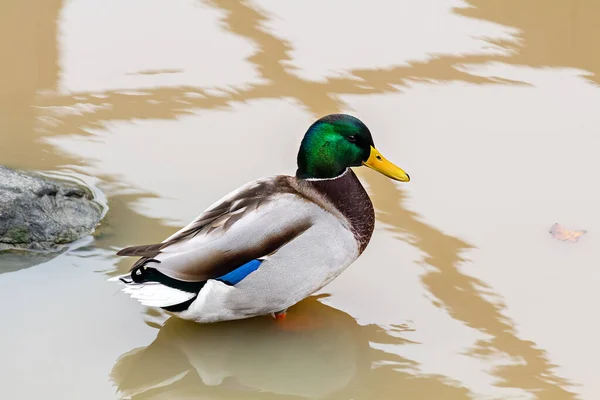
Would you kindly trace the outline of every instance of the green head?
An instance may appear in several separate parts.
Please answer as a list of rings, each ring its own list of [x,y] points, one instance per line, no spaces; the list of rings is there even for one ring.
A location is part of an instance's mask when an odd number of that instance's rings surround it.
[[[304,179],[311,178],[333,178],[340,175],[349,167],[366,165],[395,180],[406,181],[410,179],[406,173],[388,161],[375,149],[371,133],[365,124],[355,117],[344,114],[332,114],[319,119],[309,127],[302,141],[297,159],[298,165],[297,176]]]

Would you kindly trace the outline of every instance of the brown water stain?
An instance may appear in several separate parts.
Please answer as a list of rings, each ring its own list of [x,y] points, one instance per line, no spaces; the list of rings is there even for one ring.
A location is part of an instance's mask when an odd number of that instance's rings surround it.
[[[81,105],[102,107],[88,113],[79,112],[61,117],[57,125],[45,127],[49,134],[63,134],[67,132],[86,134],[84,128],[102,128],[105,121],[157,118],[173,118],[191,113],[195,109],[206,109],[223,108],[235,102],[246,102],[257,99],[280,98],[294,99],[316,116],[336,112],[347,107],[338,97],[345,95],[359,95],[378,94],[399,91],[398,87],[417,80],[438,81],[461,81],[478,84],[518,83],[513,81],[491,77],[480,77],[459,70],[453,67],[464,63],[473,64],[489,61],[489,56],[472,55],[443,57],[420,63],[412,63],[407,66],[395,66],[377,69],[348,71],[354,77],[332,77],[323,82],[316,82],[304,79],[294,74],[294,69],[288,65],[291,60],[289,53],[293,48],[290,43],[263,29],[263,24],[268,18],[247,2],[235,2],[220,0],[209,0],[205,2],[227,12],[223,22],[224,27],[231,32],[251,40],[258,49],[248,60],[255,65],[265,83],[254,84],[242,89],[231,87],[219,88],[221,95],[209,94],[205,89],[194,87],[155,88],[142,90],[135,96],[113,91],[98,93],[79,93],[75,96],[41,98],[37,106],[50,108],[59,107],[67,108]]]
[[[479,357],[508,356],[516,363],[499,367],[492,373],[499,378],[497,385],[503,387],[520,388],[536,395],[537,399],[573,399],[576,395],[566,389],[570,385],[568,381],[557,376],[553,371],[556,366],[550,362],[544,350],[537,348],[534,342],[519,338],[513,323],[505,314],[505,307],[500,298],[486,283],[461,271],[460,267],[465,261],[462,255],[474,247],[460,239],[446,234],[424,222],[415,212],[407,210],[403,205],[406,201],[406,195],[387,179],[375,174],[370,174],[369,183],[373,189],[373,200],[377,210],[377,218],[390,226],[390,230],[395,233],[397,238],[421,249],[426,255],[423,262],[435,269],[424,274],[421,281],[436,298],[435,305],[444,309],[454,318],[477,330],[492,336],[491,340],[480,340],[468,354]]]
[[[33,106],[36,102],[37,94],[41,91],[54,89],[57,83],[59,71],[58,67],[57,30],[56,20],[62,6],[62,0],[34,1],[25,0],[14,2],[1,2],[0,7],[0,49],[2,57],[0,64],[0,78],[2,82],[0,93],[0,147],[2,151],[1,164],[16,167],[27,165],[32,161],[51,156],[51,149],[38,143],[39,138],[35,131],[35,110]]]
[[[473,7],[456,9],[455,12],[461,15],[497,23],[519,29],[519,44],[497,43],[516,50],[511,56],[501,61],[517,65],[524,65],[534,67],[560,67],[581,69],[589,72],[588,79],[600,84],[600,52],[592,50],[598,48],[598,39],[600,35],[600,2],[593,0],[484,0],[467,0],[468,4]]]

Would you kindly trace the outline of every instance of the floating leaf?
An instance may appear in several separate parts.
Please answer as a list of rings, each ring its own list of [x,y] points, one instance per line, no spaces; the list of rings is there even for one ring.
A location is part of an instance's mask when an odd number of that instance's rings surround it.
[[[578,241],[581,236],[588,232],[585,230],[570,230],[564,227],[557,223],[555,223],[550,229],[549,231],[552,236],[553,237],[558,240],[569,242],[573,243]]]

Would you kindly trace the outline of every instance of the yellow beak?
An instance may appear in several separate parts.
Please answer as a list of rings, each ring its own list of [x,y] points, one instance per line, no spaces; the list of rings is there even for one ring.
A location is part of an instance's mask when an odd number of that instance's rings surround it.
[[[362,164],[392,179],[403,182],[410,182],[410,176],[403,170],[384,158],[378,150],[371,146],[371,150],[370,155],[367,161]]]

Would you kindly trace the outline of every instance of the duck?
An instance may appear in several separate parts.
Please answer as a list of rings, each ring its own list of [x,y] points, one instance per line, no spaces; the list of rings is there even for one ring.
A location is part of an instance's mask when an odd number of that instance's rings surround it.
[[[189,224],[159,243],[127,247],[117,252],[118,256],[138,257],[127,274],[109,279],[123,285],[122,291],[146,306],[159,308],[176,317],[200,323],[212,323],[270,315],[277,320],[285,319],[288,309],[321,289],[341,274],[364,252],[373,234],[375,223],[374,207],[367,193],[352,168],[366,166],[395,181],[410,182],[410,177],[404,170],[387,160],[375,147],[371,132],[361,120],[348,114],[331,114],[322,117],[309,126],[300,144],[295,175],[275,175],[254,180],[231,192],[210,206]]]

